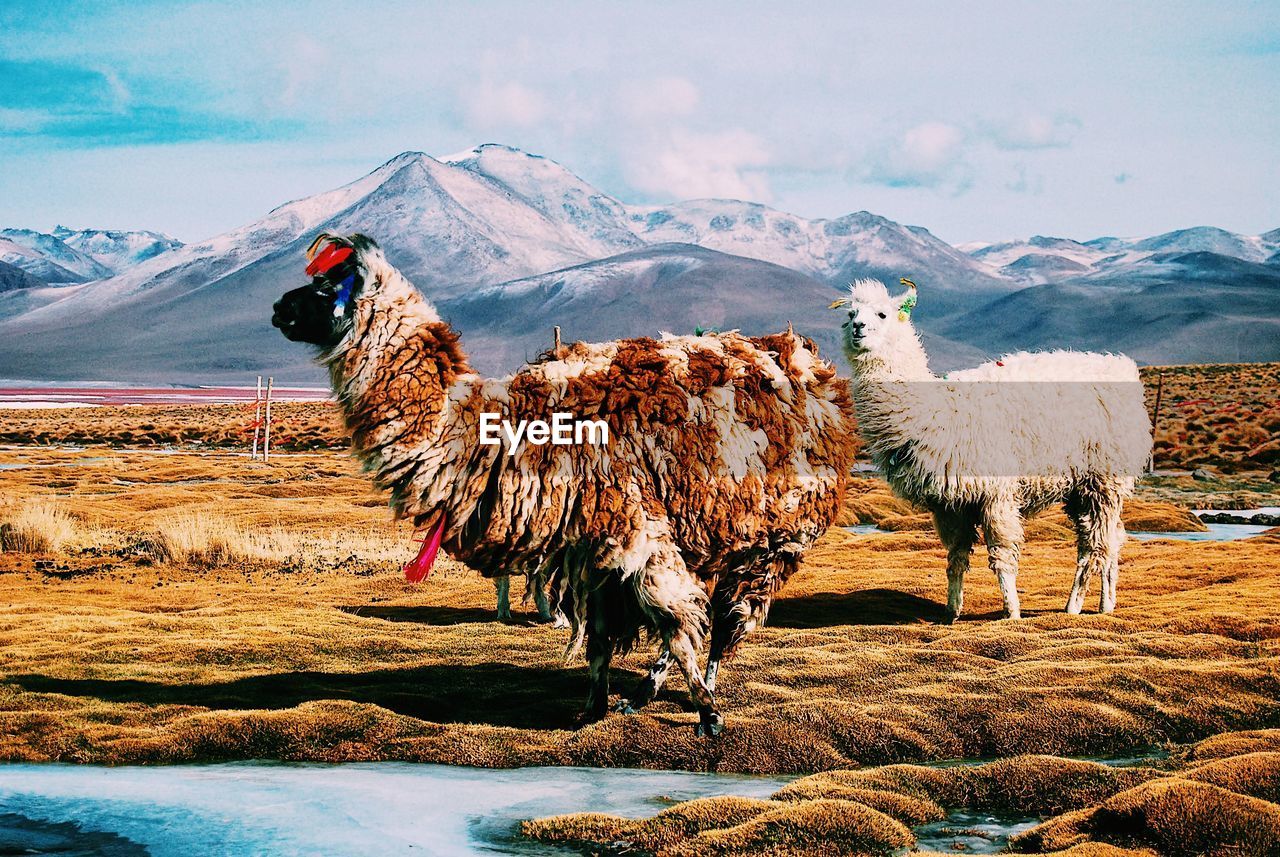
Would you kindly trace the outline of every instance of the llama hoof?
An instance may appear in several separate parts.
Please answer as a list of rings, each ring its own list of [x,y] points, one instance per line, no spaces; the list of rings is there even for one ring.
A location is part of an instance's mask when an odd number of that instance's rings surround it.
[[[636,708],[632,706],[631,702],[626,699],[621,699],[614,705],[613,710],[616,713],[624,715],[633,715],[638,713]]]
[[[511,624],[513,620],[512,621],[512,616],[509,612],[505,613],[497,613],[497,622],[505,624]]]
[[[715,738],[721,735],[724,729],[724,719],[718,712],[712,711],[704,711],[700,713],[700,721],[696,729],[696,733],[697,737],[708,737]]]
[[[941,625],[954,625],[959,620],[959,616],[957,614],[949,613],[940,622]]]

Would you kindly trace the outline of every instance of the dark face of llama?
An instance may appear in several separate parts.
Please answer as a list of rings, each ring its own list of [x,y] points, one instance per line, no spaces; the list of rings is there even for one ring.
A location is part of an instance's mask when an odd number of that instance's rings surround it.
[[[307,343],[325,348],[331,348],[340,342],[348,327],[347,309],[343,308],[340,315],[335,315],[336,287],[323,278],[316,277],[311,284],[287,292],[273,306],[272,325],[280,330],[291,341]]]
[[[358,293],[361,279],[353,264],[344,264],[321,276],[316,276],[310,284],[287,292],[273,307],[272,325],[280,330],[291,341],[307,343],[327,349],[336,346],[346,334],[350,327],[354,295]]]

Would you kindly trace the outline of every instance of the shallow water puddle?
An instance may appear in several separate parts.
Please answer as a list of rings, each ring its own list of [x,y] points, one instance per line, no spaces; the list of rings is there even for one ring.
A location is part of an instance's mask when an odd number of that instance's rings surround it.
[[[1042,819],[1036,816],[954,810],[943,820],[914,828],[913,832],[917,839],[916,850],[964,854],[992,854],[1006,852],[1009,838],[1032,828],[1041,823]]]
[[[500,770],[389,762],[333,765],[261,763],[115,768],[62,765],[0,764],[0,853],[64,853],[180,855],[203,854],[565,854],[564,850],[525,840],[519,833],[520,820],[583,810],[637,817],[651,816],[674,802],[721,794],[764,798],[794,778],[741,776],[623,769],[543,768]]]
[[[1158,532],[1130,531],[1128,535],[1143,541],[1166,539],[1197,542],[1210,541],[1231,541],[1248,538],[1261,534],[1272,528],[1264,525],[1240,524],[1222,524],[1206,523],[1207,532]]]

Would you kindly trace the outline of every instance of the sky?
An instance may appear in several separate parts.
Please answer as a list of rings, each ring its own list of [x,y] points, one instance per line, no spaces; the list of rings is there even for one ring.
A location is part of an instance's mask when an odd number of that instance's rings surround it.
[[[456,2],[448,3],[70,3],[0,0],[0,226],[154,229],[191,242],[252,222],[278,204],[350,182],[403,150],[445,155],[484,142],[504,143],[553,158],[625,203],[654,203],[705,197],[750,198],[809,218],[865,210],[928,229],[953,244],[1045,234],[1078,238],[1147,235],[1200,224],[1254,234],[1280,227],[1280,3],[969,2],[955,3],[669,3]]]

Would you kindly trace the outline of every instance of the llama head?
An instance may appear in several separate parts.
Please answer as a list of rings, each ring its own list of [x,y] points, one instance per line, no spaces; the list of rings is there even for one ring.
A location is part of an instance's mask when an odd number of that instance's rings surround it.
[[[899,353],[918,353],[921,345],[911,322],[911,314],[916,302],[916,286],[908,280],[902,280],[908,287],[906,292],[893,297],[879,280],[863,279],[852,284],[849,297],[833,302],[831,308],[846,310],[848,316],[842,328],[843,347],[851,361],[863,355],[873,355],[892,360]]]
[[[357,300],[375,293],[383,268],[389,268],[378,245],[369,237],[359,234],[346,237],[321,233],[307,251],[308,264],[306,273],[313,278],[310,284],[289,291],[274,304],[272,322],[288,339],[330,349],[338,345],[352,328]]]

